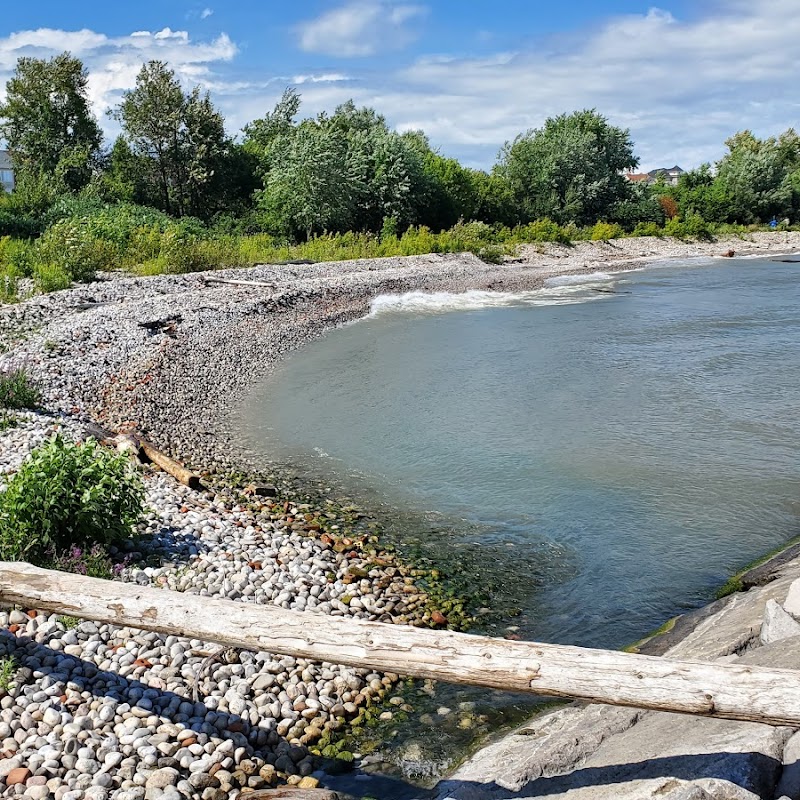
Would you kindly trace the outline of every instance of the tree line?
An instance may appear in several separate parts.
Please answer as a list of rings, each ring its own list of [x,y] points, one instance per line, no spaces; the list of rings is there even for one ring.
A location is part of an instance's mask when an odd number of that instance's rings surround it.
[[[0,211],[0,233],[37,233],[50,208],[62,197],[90,197],[108,204],[125,203],[152,208],[178,219],[189,217],[234,233],[266,233],[292,241],[306,241],[321,233],[352,231],[389,235],[420,225],[434,231],[449,229],[461,219],[511,227],[547,219],[561,226],[589,226],[601,220],[627,231],[662,226],[671,219],[746,224],[800,218],[800,137],[792,130],[762,141],[746,130],[726,141],[727,152],[715,166],[707,164],[682,176],[678,186],[632,184],[623,175],[639,165],[629,131],[614,126],[594,109],[562,114],[504,144],[491,171],[470,169],[436,151],[422,131],[398,133],[372,108],[357,108],[352,101],[312,118],[300,119],[301,96],[289,87],[273,109],[246,125],[237,139],[226,133],[223,116],[198,86],[186,92],[168,64],[154,60],[143,65],[133,86],[109,114],[120,124],[121,135],[108,147],[88,99],[86,70],[80,60],[65,52],[51,59],[19,58],[0,110],[0,132],[16,166],[17,198]]]

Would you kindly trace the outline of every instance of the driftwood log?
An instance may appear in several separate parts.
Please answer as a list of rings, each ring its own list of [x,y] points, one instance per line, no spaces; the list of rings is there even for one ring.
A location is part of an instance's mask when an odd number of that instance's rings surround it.
[[[170,474],[182,483],[193,489],[199,490],[203,488],[200,478],[198,475],[165,454],[149,442],[143,439],[139,439],[140,452],[150,461],[166,472]]]
[[[205,277],[202,279],[205,283],[249,287],[254,287],[274,289],[276,284],[259,281],[252,281],[233,279],[225,279],[209,277]]]
[[[142,462],[151,462],[174,477],[180,482],[194,489],[199,490],[203,488],[200,477],[177,461],[168,456],[146,440],[131,433],[121,433],[117,434],[94,423],[88,423],[85,427],[86,434],[95,438],[108,446],[112,446],[122,452],[129,452]]]
[[[324,789],[306,789],[290,786],[284,786],[271,789],[254,791],[244,796],[250,800],[339,800],[340,796],[335,792]]]
[[[743,665],[671,660],[621,652],[509,640],[344,618],[173,592],[47,570],[24,563],[0,562],[0,601],[106,623],[139,628],[246,649],[489,688],[579,699],[611,704],[800,728],[800,671]]]

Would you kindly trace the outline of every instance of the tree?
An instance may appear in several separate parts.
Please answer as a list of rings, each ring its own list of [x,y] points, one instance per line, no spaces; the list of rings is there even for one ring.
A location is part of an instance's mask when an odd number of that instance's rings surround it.
[[[89,182],[102,139],[101,130],[91,113],[87,90],[87,74],[80,60],[65,52],[48,60],[26,57],[18,59],[14,75],[6,84],[6,101],[0,105],[0,136],[5,139],[18,171],[56,176],[68,190],[77,191]]]
[[[159,200],[158,205],[163,210],[178,216],[192,215],[208,219],[220,206],[219,186],[222,182],[225,163],[230,151],[230,143],[225,134],[223,118],[214,108],[208,95],[195,88],[188,94],[184,93],[174,73],[164,62],[152,61],[144,65],[138,75],[134,89],[127,91],[113,116],[120,121],[133,154],[144,159],[148,175],[147,179]]]
[[[266,212],[274,230],[288,236],[294,236],[301,232],[308,239],[314,233],[349,228],[353,219],[354,177],[348,173],[347,147],[345,137],[339,132],[325,127],[312,120],[307,120],[286,135],[280,136],[270,150],[274,162],[264,180],[264,189],[256,194],[257,205]]]
[[[718,162],[715,183],[725,194],[727,202],[727,221],[744,223],[763,222],[775,216],[784,217],[792,214],[794,192],[790,175],[797,162],[796,136],[793,131],[787,131],[781,139],[772,138],[760,140],[747,130],[736,134],[726,142],[729,152]]]
[[[502,151],[498,171],[508,183],[522,221],[548,217],[560,223],[591,224],[609,215],[614,205],[628,199],[630,188],[622,173],[637,166],[638,160],[633,153],[633,145],[628,131],[610,125],[606,119],[594,110],[583,110],[572,114],[549,118],[542,129],[532,129],[506,144]]]

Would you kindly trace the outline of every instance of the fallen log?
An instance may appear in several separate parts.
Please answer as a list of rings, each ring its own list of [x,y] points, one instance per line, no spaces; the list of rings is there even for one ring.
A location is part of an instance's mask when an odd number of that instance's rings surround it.
[[[199,476],[162,452],[149,442],[142,438],[138,439],[140,452],[146,459],[154,463],[160,468],[174,477],[182,483],[193,489],[198,490],[202,489],[203,487]]]
[[[238,286],[267,288],[271,289],[275,289],[275,284],[259,281],[252,281],[232,279],[227,279],[204,277],[203,282],[207,283]]]
[[[0,601],[106,623],[139,628],[245,649],[496,689],[574,698],[603,703],[794,727],[800,726],[800,671],[694,661],[673,661],[651,656],[532,642],[516,641],[285,610],[278,607],[191,595],[42,569],[22,562],[0,562]]]

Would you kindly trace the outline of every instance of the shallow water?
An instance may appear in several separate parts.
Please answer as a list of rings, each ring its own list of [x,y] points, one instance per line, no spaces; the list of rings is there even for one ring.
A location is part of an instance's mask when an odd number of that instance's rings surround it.
[[[246,414],[248,435],[269,458],[290,461],[370,491],[390,504],[441,514],[438,534],[425,544],[457,560],[461,551],[493,576],[506,602],[520,607],[523,638],[614,648],[632,642],[674,614],[707,601],[733,570],[800,532],[800,265],[750,259],[650,267],[643,271],[554,279],[541,291],[508,296],[488,292],[379,298],[369,318],[331,333],[290,357],[252,396]]]
[[[247,441],[268,460],[297,465],[300,471],[345,488],[391,523],[388,532],[411,554],[418,548],[481,589],[490,588],[494,609],[519,608],[520,616],[484,625],[490,634],[503,635],[509,625],[521,638],[611,648],[634,642],[675,614],[706,603],[734,570],[800,533],[800,265],[745,259],[658,264],[637,272],[555,278],[543,290],[512,295],[476,291],[457,295],[414,293],[377,299],[369,318],[332,332],[290,357],[251,396],[242,418]],[[393,778],[345,779],[338,789],[399,800],[422,795],[405,781],[430,783],[447,771],[489,730],[518,723],[534,709],[535,698],[439,684],[434,696],[411,700],[417,713],[399,731],[387,732],[375,769]],[[462,728],[464,701],[474,706],[474,726]],[[447,717],[435,714],[439,705],[454,709]]]

